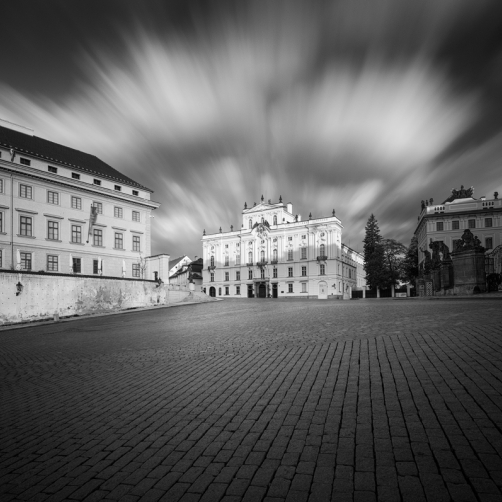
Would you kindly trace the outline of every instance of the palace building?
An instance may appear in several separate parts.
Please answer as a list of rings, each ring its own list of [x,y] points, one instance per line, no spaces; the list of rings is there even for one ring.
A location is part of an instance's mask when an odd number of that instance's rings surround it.
[[[205,292],[211,296],[242,298],[258,297],[263,298],[297,297],[327,299],[351,298],[352,289],[365,289],[362,255],[342,243],[342,224],[333,211],[331,217],[311,218],[302,222],[301,216],[293,214],[292,203],[283,203],[281,196],[278,203],[264,202],[263,195],[260,203],[248,208],[246,203],[242,212],[241,228],[226,232],[220,231],[214,234],[203,234],[203,285]]]
[[[124,175],[94,156],[35,136],[32,130],[0,120],[0,268],[76,274],[139,278],[149,275],[147,259],[151,252],[151,213],[161,205],[151,200],[152,191]]]
[[[414,233],[418,240],[419,254],[419,265],[423,263],[425,258],[425,251],[429,251],[429,245],[431,241],[441,241],[447,246],[450,252],[455,252],[455,242],[460,239],[465,229],[469,229],[480,240],[481,244],[487,251],[491,251],[502,244],[502,199],[498,199],[498,192],[494,192],[493,198],[489,199],[483,196],[478,199],[473,197],[474,187],[466,189],[462,185],[459,190],[453,189],[450,196],[440,204],[434,204],[433,199],[421,202],[421,212],[418,218],[418,224]]]

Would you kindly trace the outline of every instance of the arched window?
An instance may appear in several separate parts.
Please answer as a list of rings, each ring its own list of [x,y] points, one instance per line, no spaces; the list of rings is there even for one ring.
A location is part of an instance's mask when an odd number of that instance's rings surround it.
[[[251,250],[248,254],[248,263],[252,263],[253,261],[253,254]]]
[[[321,256],[325,256],[325,244],[321,244],[320,247],[320,254]]]
[[[265,261],[265,252],[263,249],[261,252],[261,260],[262,262]]]
[[[249,222],[249,229],[252,229],[252,219],[250,219]]]
[[[277,225],[277,215],[274,215],[273,218],[273,225]]]
[[[210,265],[213,266],[214,266],[214,256],[211,256],[210,261]]]
[[[274,249],[273,252],[273,260],[276,261],[278,260],[278,253],[277,249]]]

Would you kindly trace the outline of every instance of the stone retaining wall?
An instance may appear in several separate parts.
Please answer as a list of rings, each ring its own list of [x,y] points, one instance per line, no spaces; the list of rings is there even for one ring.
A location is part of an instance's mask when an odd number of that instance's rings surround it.
[[[70,275],[58,275],[21,273],[8,271],[0,271],[0,325],[5,324],[52,318],[57,314],[61,317],[109,312],[141,307],[160,305],[190,301],[199,302],[212,300],[206,294],[191,292],[186,288],[173,288],[164,284],[159,285],[152,281]]]

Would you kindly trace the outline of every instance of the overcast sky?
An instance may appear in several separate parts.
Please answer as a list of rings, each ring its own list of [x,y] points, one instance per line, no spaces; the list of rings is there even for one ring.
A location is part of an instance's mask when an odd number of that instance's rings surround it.
[[[243,203],[259,202],[261,195],[276,202],[281,194],[303,218],[328,216],[334,208],[344,227],[344,242],[361,251],[367,217],[374,212],[384,236],[395,238],[408,245],[416,225],[421,199],[432,197],[441,203],[455,186],[475,186],[475,197],[502,191],[502,1],[472,0],[215,1],[173,0],[162,1],[88,0],[27,2],[18,0],[2,5],[0,96],[0,117],[36,129],[34,134],[96,155],[115,168],[155,191],[153,198],[162,204],[153,221],[152,253],[201,255],[201,234],[240,226]]]

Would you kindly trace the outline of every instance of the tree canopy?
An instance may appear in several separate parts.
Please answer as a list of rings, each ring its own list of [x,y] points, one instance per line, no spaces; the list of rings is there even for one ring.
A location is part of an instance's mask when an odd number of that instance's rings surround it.
[[[416,287],[416,280],[419,276],[418,261],[418,240],[416,236],[413,236],[411,240],[410,244],[407,250],[403,265],[404,271],[404,279],[410,282]]]
[[[382,246],[382,240],[377,220],[372,213],[365,228],[365,237],[363,241],[364,245],[364,258],[365,262],[364,267],[366,274],[366,280],[370,288],[382,287],[385,281],[384,266],[384,250]]]
[[[383,239],[382,243],[384,259],[384,273],[383,273],[385,285],[389,286],[396,285],[398,281],[404,280],[405,276],[404,267],[404,263],[407,251],[407,248],[401,243],[393,239]]]

